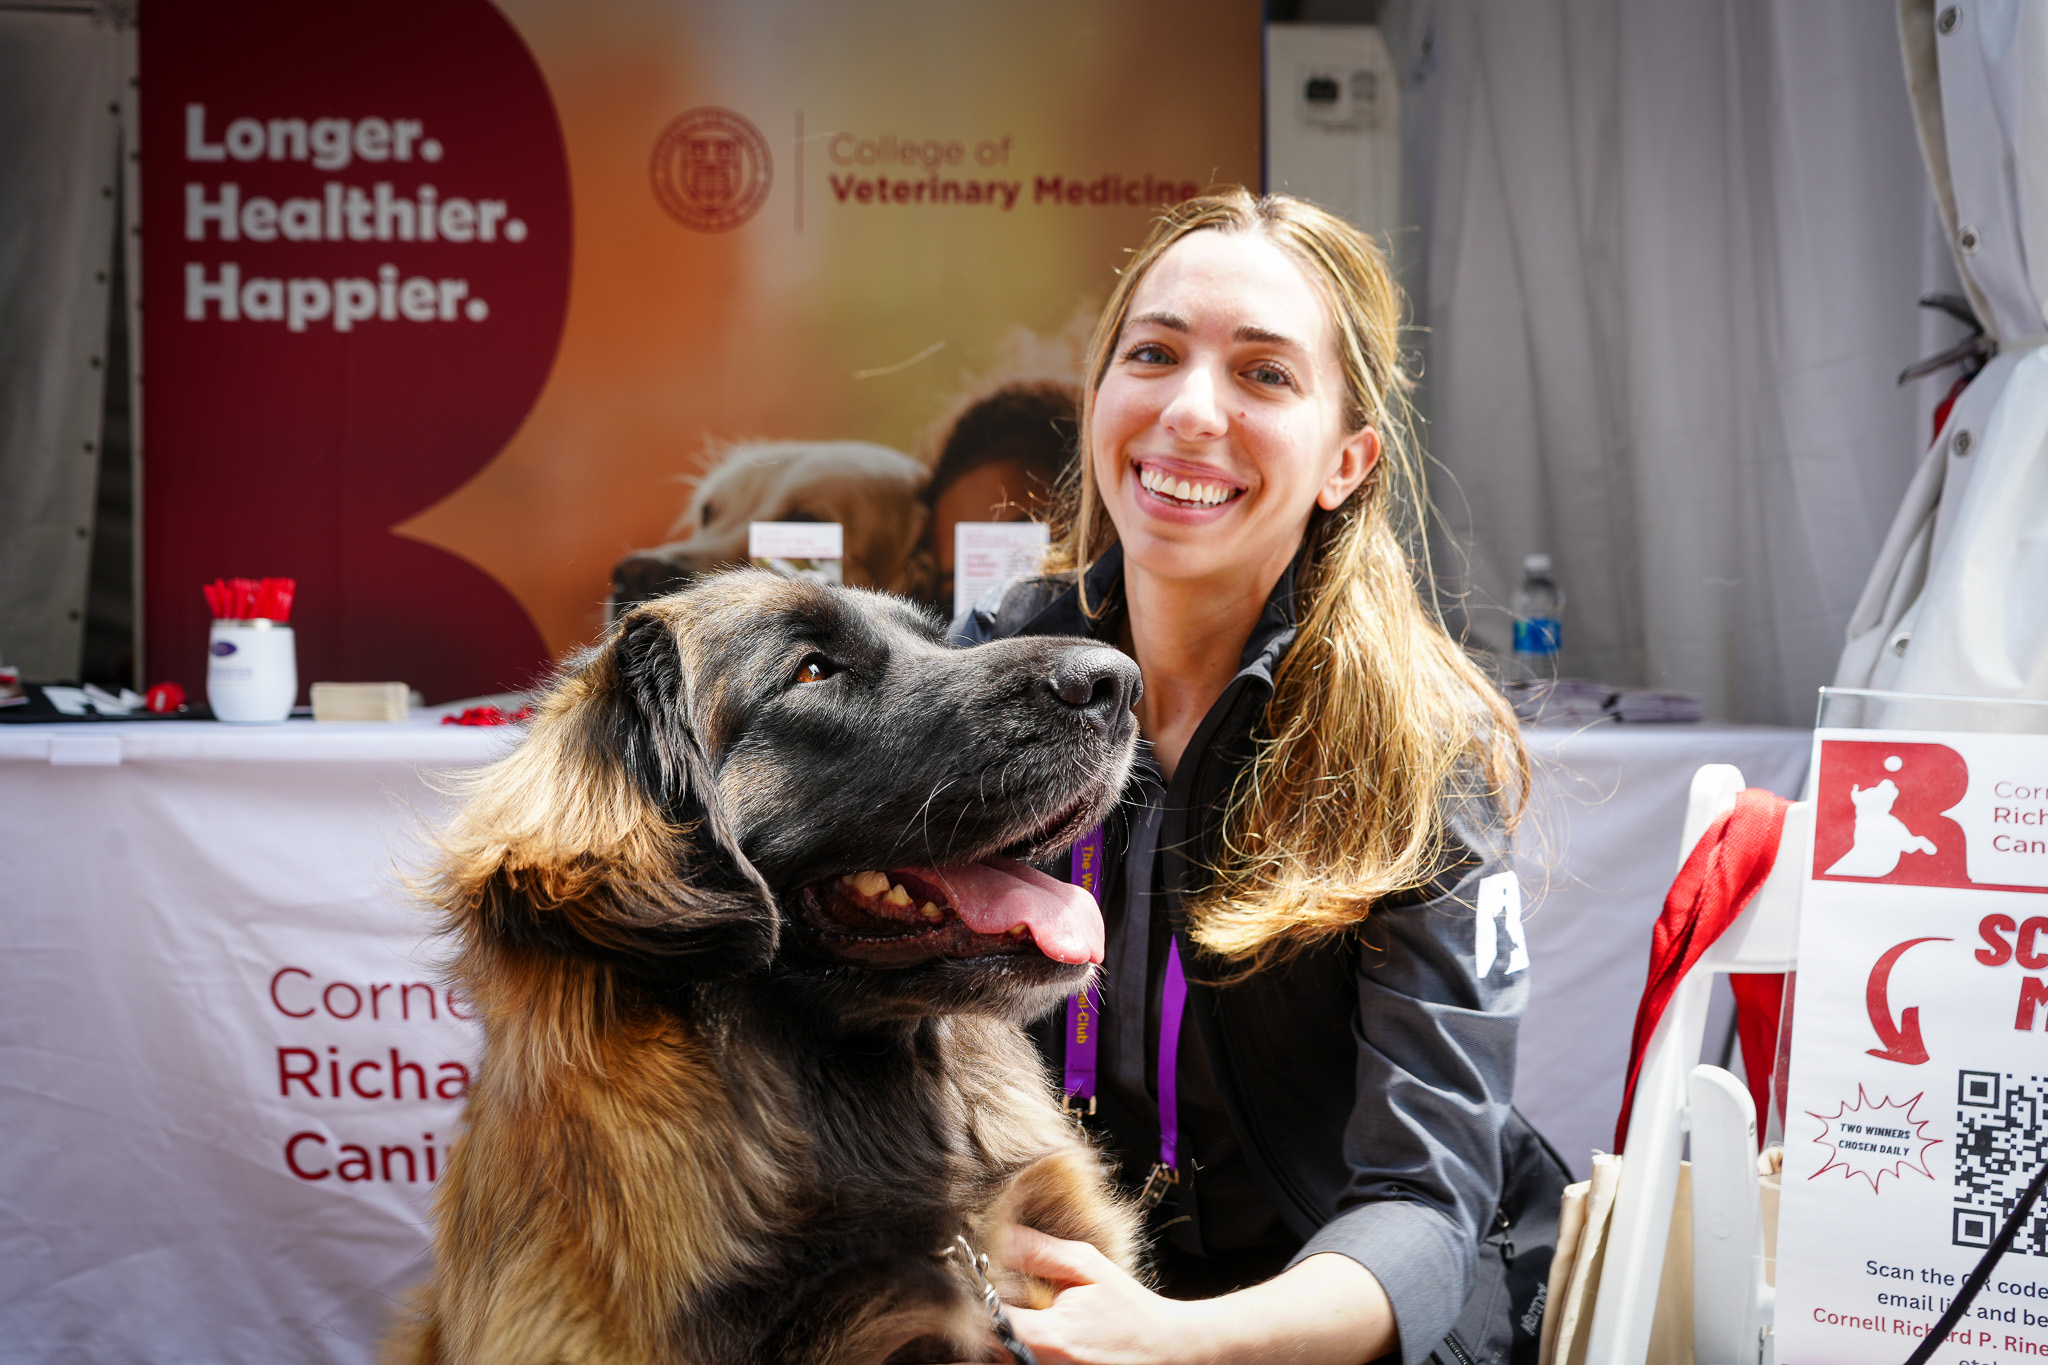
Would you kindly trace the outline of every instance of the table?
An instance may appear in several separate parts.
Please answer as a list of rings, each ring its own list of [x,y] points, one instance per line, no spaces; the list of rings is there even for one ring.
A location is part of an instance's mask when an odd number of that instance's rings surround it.
[[[430,712],[405,725],[237,727],[174,721],[0,728],[0,1133],[0,1360],[368,1363],[393,1305],[424,1272],[429,1194],[453,1130],[477,1036],[435,974],[440,948],[400,880],[447,801],[435,781],[500,755],[515,732],[438,726]],[[1521,870],[1529,890],[1533,993],[1523,1037],[1518,1102],[1578,1167],[1609,1138],[1652,923],[1673,870],[1687,783],[1700,762],[1735,761],[1756,784],[1795,794],[1806,764],[1806,732],[1711,726],[1528,732],[1539,775]]]

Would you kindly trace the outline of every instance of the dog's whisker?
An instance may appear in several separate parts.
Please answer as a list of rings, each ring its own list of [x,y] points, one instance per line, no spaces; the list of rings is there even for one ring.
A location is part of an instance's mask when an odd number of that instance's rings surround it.
[[[953,780],[950,776],[941,781],[938,786],[934,787],[920,807],[916,818],[923,827],[925,849],[930,861],[935,863],[939,861],[931,842],[930,819],[930,811],[933,804]],[[959,822],[956,817],[956,834]]]

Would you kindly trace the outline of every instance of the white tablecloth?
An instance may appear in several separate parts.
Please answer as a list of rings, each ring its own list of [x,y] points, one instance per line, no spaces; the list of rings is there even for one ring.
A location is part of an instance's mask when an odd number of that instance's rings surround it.
[[[467,727],[440,723],[445,710],[418,712],[408,723],[348,724],[296,720],[275,726],[246,726],[184,721],[113,721],[44,725],[0,724],[0,761],[23,760],[59,766],[117,766],[123,762],[156,765],[186,761],[285,764],[395,764],[411,768],[440,765],[473,766],[501,750],[515,731],[510,727]]]
[[[430,725],[237,727],[181,721],[0,728],[0,1155],[0,1360],[47,1362],[369,1362],[393,1301],[421,1272],[429,1194],[454,1126],[475,1037],[437,981],[424,915],[398,888],[418,832],[444,809],[422,771],[470,767],[501,750],[510,732]]]
[[[422,1272],[429,1193],[454,1125],[475,1036],[435,977],[436,948],[398,878],[446,801],[424,775],[468,768],[500,752],[511,731],[433,726],[430,716],[410,725],[240,728],[190,722],[0,727],[0,1227],[0,1361],[368,1362],[393,1303]],[[1609,1136],[1652,924],[1673,871],[1687,783],[1700,762],[1734,761],[1758,784],[1794,794],[1807,761],[1805,733],[1739,727],[1606,728],[1529,732],[1540,775],[1525,858],[1534,992],[1523,1037],[1518,1103],[1579,1168]]]

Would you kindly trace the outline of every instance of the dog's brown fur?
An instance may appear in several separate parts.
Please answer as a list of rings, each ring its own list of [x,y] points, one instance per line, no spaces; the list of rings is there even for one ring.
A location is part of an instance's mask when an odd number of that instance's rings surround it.
[[[759,765],[774,758],[774,708],[820,705],[765,692],[749,712],[750,672],[764,658],[783,668],[777,630],[805,635],[849,602],[906,669],[959,667],[899,605],[747,572],[635,610],[552,690],[521,747],[479,777],[444,839],[430,891],[459,947],[452,975],[481,1018],[486,1051],[436,1203],[435,1273],[385,1354],[389,1362],[862,1362],[1001,1358],[970,1284],[940,1253],[951,1230],[992,1251],[1012,1223],[1095,1244],[1126,1267],[1136,1258],[1133,1214],[1110,1194],[1097,1156],[1059,1111],[1032,1048],[1002,1007],[977,1008],[970,977],[905,988],[838,1034],[816,1019],[859,1018],[871,991],[857,970],[802,958],[784,921],[793,883],[839,869],[829,847],[756,866],[752,831],[772,828],[774,793]],[[997,1282],[1014,1301],[1044,1304],[1048,1288],[998,1269]],[[747,763],[724,760],[745,739]]]

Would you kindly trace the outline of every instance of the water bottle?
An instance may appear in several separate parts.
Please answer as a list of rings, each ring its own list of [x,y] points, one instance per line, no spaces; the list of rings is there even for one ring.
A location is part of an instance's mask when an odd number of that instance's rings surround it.
[[[1534,679],[1551,679],[1556,677],[1557,654],[1561,643],[1562,595],[1551,572],[1551,560],[1548,554],[1539,553],[1526,556],[1522,581],[1512,600],[1514,624],[1514,659],[1523,676]]]

